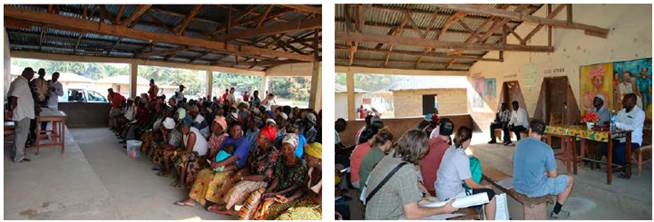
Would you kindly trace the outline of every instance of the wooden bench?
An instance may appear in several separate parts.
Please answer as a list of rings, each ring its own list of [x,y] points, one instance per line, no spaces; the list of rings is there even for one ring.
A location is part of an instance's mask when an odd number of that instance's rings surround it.
[[[635,151],[636,157],[637,158],[636,162],[638,169],[638,175],[640,176],[642,173],[642,171],[644,163],[652,160],[651,155],[652,145],[647,145],[641,147]],[[643,161],[643,152],[649,152],[650,158],[647,160]]]
[[[483,178],[494,186],[498,189],[514,199],[518,202],[523,205],[523,219],[527,220],[530,219],[540,220],[544,220],[548,218],[547,209],[547,203],[554,203],[556,196],[550,195],[541,197],[531,198],[523,194],[519,193],[513,188],[507,189],[499,185],[498,183],[503,180],[512,177],[486,164],[482,164]]]

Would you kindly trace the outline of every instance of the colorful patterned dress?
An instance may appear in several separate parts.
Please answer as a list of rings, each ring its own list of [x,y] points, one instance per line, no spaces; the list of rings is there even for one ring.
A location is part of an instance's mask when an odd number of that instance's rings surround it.
[[[321,184],[322,184],[320,172],[316,172],[312,167],[308,173],[309,179],[310,177],[307,187],[312,193],[311,194],[302,196],[299,200],[297,200],[295,205],[291,207],[278,217],[275,219],[280,220],[321,220],[321,203],[310,196],[313,195],[319,195],[321,192]]]
[[[284,158],[279,158],[279,160],[275,167],[274,174],[273,172],[274,178],[278,179],[278,184],[276,188],[273,192],[278,192],[298,184],[304,184],[308,169],[305,162],[301,161],[297,164],[293,166],[286,166]],[[296,205],[298,202],[298,200],[282,203],[276,202],[273,198],[269,198],[264,201],[263,205],[269,205],[266,210],[267,212],[264,219],[269,220],[274,220],[281,214],[291,207]]]

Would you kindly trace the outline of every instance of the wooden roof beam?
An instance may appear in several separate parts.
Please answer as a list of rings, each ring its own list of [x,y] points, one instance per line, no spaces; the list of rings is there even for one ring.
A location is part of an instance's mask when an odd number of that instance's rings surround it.
[[[525,42],[522,44],[526,44],[526,42],[530,40],[544,25],[542,24],[538,24],[531,32],[526,35],[526,37],[520,42]],[[556,7],[546,18],[550,18],[549,19],[553,18],[561,12],[563,8],[565,8],[566,5],[565,4],[561,4]],[[551,6],[547,5],[549,6],[551,10]]]
[[[378,42],[390,44],[408,45],[413,46],[451,49],[474,50],[482,50],[486,51],[493,50],[521,51],[536,52],[553,52],[554,48],[547,46],[527,46],[507,44],[508,45],[475,43],[453,42],[433,40],[427,40],[419,38],[391,36],[386,35],[366,34],[341,32],[337,32],[335,36],[338,40],[349,41],[374,42]]]
[[[149,8],[151,8],[152,5],[138,5],[136,9],[137,10],[134,10],[130,16],[124,20],[125,21],[120,24],[126,27],[131,27],[135,21],[136,22]]]
[[[322,9],[319,7],[308,5],[302,5],[290,4],[286,4],[282,6],[289,8],[294,9],[294,10],[308,13],[321,15],[322,13]]]
[[[197,14],[201,11],[202,7],[202,5],[197,5],[192,8],[192,10],[186,16],[179,24],[178,26],[173,29],[177,32],[175,34],[179,36],[183,34],[186,29],[186,28]]]
[[[451,16],[447,19],[440,32],[436,34],[435,40],[439,40],[442,35],[448,31],[448,30],[454,22],[459,21],[464,17],[467,15],[463,12],[456,12]],[[416,61],[415,63],[415,67],[417,68],[421,62],[423,57],[419,56]],[[432,48],[426,48],[424,52],[425,54],[430,52],[434,49]],[[423,36],[423,39],[426,39],[427,36]]]
[[[432,52],[425,54],[422,52],[415,51],[399,50],[394,50],[393,53],[404,55],[415,56],[419,56],[435,58],[448,59],[465,59],[472,60],[491,61],[498,62],[499,60],[497,59],[483,58],[477,55],[472,54],[462,55],[448,55],[445,53]],[[366,47],[358,47],[357,51],[364,51],[378,53],[384,53],[387,51],[383,49],[368,48]],[[336,44],[336,51],[349,51],[350,49],[348,45]]]
[[[278,24],[260,28],[249,29],[239,32],[230,33],[218,38],[227,41],[237,39],[248,38],[258,36],[269,35],[273,35],[283,33],[300,31],[323,27],[322,26],[322,19],[319,17],[311,19],[294,22]]]
[[[122,26],[103,24],[92,21],[65,16],[56,15],[8,6],[5,6],[5,19],[10,18],[32,22],[46,25],[66,30],[89,32],[114,36],[170,43],[227,52],[232,54],[241,55],[249,55],[271,57],[279,57],[308,62],[313,61],[313,57],[294,53],[289,53],[249,46],[227,44],[227,43],[183,36],[177,36],[168,34],[148,32]]]
[[[451,4],[450,4],[445,4],[438,7],[454,10],[467,12],[473,14],[480,14],[505,18],[515,21],[521,21],[551,26],[561,28],[583,30],[588,35],[604,38],[606,38],[609,31],[608,29],[586,24],[579,23],[575,23],[571,21],[551,19],[552,18],[546,18],[530,15],[527,13],[510,11],[501,9],[491,8],[487,8],[482,5]]]

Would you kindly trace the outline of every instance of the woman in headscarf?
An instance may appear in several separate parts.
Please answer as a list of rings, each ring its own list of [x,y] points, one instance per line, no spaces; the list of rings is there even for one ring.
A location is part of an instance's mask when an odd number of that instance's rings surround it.
[[[293,199],[290,200],[286,197],[293,197],[299,192],[303,192],[302,187],[306,185],[307,167],[303,161],[295,155],[295,151],[298,145],[298,136],[294,133],[287,133],[282,142],[282,155],[275,167],[273,180],[267,189],[265,194],[266,200],[263,202],[260,211],[261,219],[266,219],[271,220],[276,218],[290,207],[295,205],[297,200]]]
[[[321,207],[322,181],[321,166],[322,148],[320,143],[315,142],[305,146],[305,159],[306,163],[309,168],[308,170],[305,185],[301,190],[303,192],[297,192],[292,196],[288,198],[287,202],[295,202],[294,206],[289,208],[286,212],[277,217],[277,220],[321,220]]]
[[[226,190],[229,188],[230,178],[236,173],[234,170],[222,171],[217,170],[222,167],[235,166],[235,168],[240,169],[246,166],[249,151],[249,147],[244,137],[240,123],[236,122],[230,127],[228,139],[227,137],[219,150],[223,149],[227,146],[235,146],[236,148],[233,155],[226,159],[218,162],[212,160],[210,164],[211,167],[202,170],[198,173],[189,193],[189,198],[183,201],[174,202],[176,205],[185,206],[194,206],[196,201],[197,202],[204,206],[210,205],[207,201],[214,203],[221,203]]]
[[[193,120],[186,118],[184,121],[182,129],[183,141],[185,149],[178,154],[180,157],[176,163],[177,170],[180,174],[177,182],[176,187],[184,186],[185,187],[189,187],[195,179],[196,172],[205,164],[206,156],[208,149],[208,145],[206,140],[197,128],[192,126]]]

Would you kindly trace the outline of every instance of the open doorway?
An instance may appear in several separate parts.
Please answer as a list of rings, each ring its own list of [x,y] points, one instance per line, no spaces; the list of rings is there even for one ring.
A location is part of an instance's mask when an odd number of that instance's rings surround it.
[[[506,102],[508,107],[511,109],[511,104],[514,100],[518,102],[520,107],[522,107],[526,109],[526,105],[521,91],[520,86],[518,81],[506,81],[502,85],[498,107],[503,103]]]
[[[534,114],[534,118],[540,119],[550,125],[569,125],[578,122],[580,117],[580,111],[567,77],[562,76],[560,77],[547,77],[543,80],[535,113]]]

